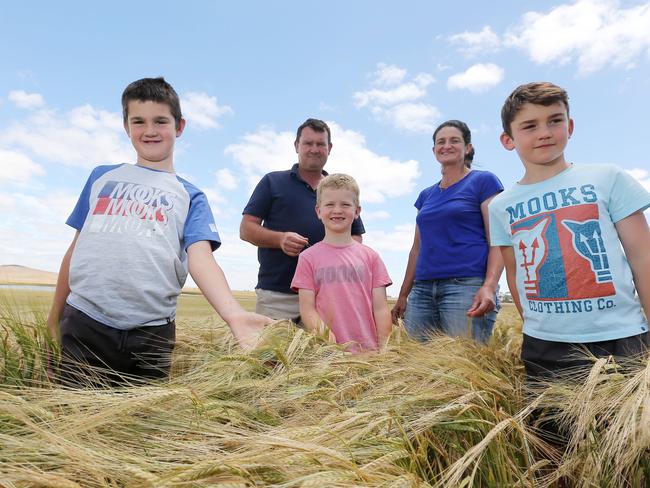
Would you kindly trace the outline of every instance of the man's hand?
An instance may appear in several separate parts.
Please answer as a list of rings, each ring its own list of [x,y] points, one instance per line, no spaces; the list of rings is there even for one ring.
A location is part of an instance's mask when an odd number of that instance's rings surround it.
[[[240,347],[245,351],[252,350],[258,343],[265,326],[273,322],[273,320],[265,316],[251,312],[244,312],[235,314],[230,318],[229,325]]]
[[[397,324],[399,318],[403,318],[405,313],[407,302],[407,297],[403,297],[399,296],[397,300],[391,311],[392,320],[393,324]]]
[[[281,239],[281,250],[286,254],[293,257],[297,256],[305,247],[309,245],[308,239],[294,232],[284,232]]]
[[[470,317],[480,317],[489,312],[493,311],[496,307],[494,292],[490,287],[482,286],[475,295],[472,305],[468,310],[466,315]]]

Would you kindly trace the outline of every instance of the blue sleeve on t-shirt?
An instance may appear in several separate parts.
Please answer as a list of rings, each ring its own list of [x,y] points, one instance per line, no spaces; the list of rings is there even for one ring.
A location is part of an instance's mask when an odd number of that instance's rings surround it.
[[[414,205],[418,211],[421,210],[422,207],[424,203],[427,199],[429,194],[433,188],[433,186],[431,186],[421,191],[417,199],[414,204]]]
[[[110,171],[123,165],[121,163],[116,165],[104,165],[96,167],[89,176],[76,204],[72,212],[66,221],[66,224],[80,231],[84,224],[90,209],[90,196],[93,184],[99,178],[109,171]]]
[[[269,177],[267,173],[260,181],[255,188],[249,200],[242,213],[254,216],[263,220],[266,220],[270,212],[272,201],[272,196]]]
[[[481,171],[480,173],[481,177],[478,184],[478,196],[481,203],[498,193],[502,192],[504,189],[503,185],[496,175],[488,171]]]
[[[190,204],[184,228],[184,249],[186,250],[193,244],[199,241],[209,241],[213,252],[221,245],[220,237],[217,231],[212,212],[205,194],[192,184],[179,177],[190,197]]]

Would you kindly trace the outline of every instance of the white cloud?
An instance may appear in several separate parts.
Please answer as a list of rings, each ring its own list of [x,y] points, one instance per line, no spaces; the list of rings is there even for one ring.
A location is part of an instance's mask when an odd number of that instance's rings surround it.
[[[201,92],[187,92],[181,98],[181,104],[184,115],[188,122],[202,129],[213,129],[221,127],[218,120],[225,115],[234,113],[233,109],[227,105],[218,105],[217,97]]]
[[[355,92],[353,96],[356,108],[368,108],[377,120],[387,122],[399,129],[416,132],[427,132],[433,128],[435,119],[441,115],[437,108],[420,100],[427,96],[427,87],[436,81],[429,73],[419,73],[410,81],[405,81],[407,71],[394,65],[378,63],[378,69],[373,75],[373,85],[384,87]]]
[[[43,160],[77,167],[90,168],[103,163],[127,162],[133,159],[133,151],[124,132],[121,115],[95,108],[90,105],[82,105],[62,114],[54,110],[42,109],[35,112],[25,121],[18,122],[6,129],[0,136],[0,146],[9,149],[26,150]]]
[[[380,210],[368,211],[364,209],[362,212],[361,216],[364,222],[382,220],[386,220],[390,218],[390,213],[384,210]]]
[[[257,252],[257,248],[249,243],[240,239],[238,229],[224,228],[218,228],[222,243],[217,251],[215,251],[214,256],[218,263],[222,268],[232,289],[237,290],[252,290],[257,282],[258,269]]]
[[[374,84],[380,86],[390,86],[400,84],[407,74],[407,70],[394,65],[388,65],[384,63],[379,63],[377,71],[374,74]]]
[[[41,94],[35,93],[28,93],[22,90],[16,90],[10,92],[8,96],[9,100],[17,106],[21,108],[29,109],[33,109],[38,108],[44,105],[44,100]]]
[[[503,80],[504,74],[504,70],[498,66],[490,63],[491,64],[476,64],[472,66],[465,71],[451,76],[446,83],[449,90],[467,89],[473,93],[482,93],[497,85]]]
[[[479,54],[495,52],[499,50],[501,43],[498,35],[492,30],[490,26],[484,26],[482,30],[478,32],[470,32],[468,31],[450,36],[449,41],[455,45],[460,45],[459,50],[469,56],[473,56]]]
[[[414,132],[432,132],[436,126],[435,122],[440,118],[441,114],[439,110],[434,106],[422,103],[402,103],[386,109],[378,108],[373,112],[377,115],[389,121],[396,128]]]
[[[551,9],[548,13],[528,12],[522,17],[520,24],[506,33],[505,44],[525,51],[533,62],[541,64],[556,63],[565,64],[577,60],[580,73],[586,74],[599,70],[609,64],[628,67],[633,65],[639,57],[650,55],[650,3],[624,8],[620,8],[620,2],[615,0],[579,0],[572,4],[564,4]]]
[[[396,252],[402,254],[409,251],[413,243],[415,228],[415,222],[401,224],[394,226],[392,230],[387,231],[379,230],[369,230],[364,236],[364,243],[375,250],[383,252]],[[406,255],[403,260],[407,260]],[[395,276],[392,277],[395,281]]]
[[[224,189],[229,190],[235,190],[238,186],[238,181],[234,174],[231,170],[225,168],[217,171],[215,174],[217,181],[217,186]]]
[[[413,83],[405,83],[388,90],[374,89],[354,93],[355,104],[358,108],[373,105],[390,105],[403,102],[417,100],[427,95],[426,84]]]
[[[35,176],[41,176],[45,174],[44,169],[39,165],[35,163],[27,156],[19,152],[0,149],[0,183],[25,183]]]
[[[352,175],[358,182],[361,188],[361,204],[368,203],[383,202],[387,198],[407,194],[412,191],[419,175],[418,162],[414,160],[398,161],[375,153],[367,148],[364,136],[357,132],[344,129],[334,122],[328,122],[332,132],[333,148],[326,167],[329,172],[343,172]],[[291,132],[276,132],[268,128],[264,128],[255,133],[244,136],[242,142],[229,145],[225,150],[226,154],[232,156],[243,170],[243,176],[252,188],[264,174],[270,171],[288,169],[297,159],[293,145],[295,135]]]
[[[53,192],[37,196],[18,193],[0,193],[0,211],[4,217],[0,221],[0,264],[16,263],[50,271],[57,271],[62,258],[74,234],[74,230],[65,224],[65,220],[74,207],[77,197],[60,192]]]

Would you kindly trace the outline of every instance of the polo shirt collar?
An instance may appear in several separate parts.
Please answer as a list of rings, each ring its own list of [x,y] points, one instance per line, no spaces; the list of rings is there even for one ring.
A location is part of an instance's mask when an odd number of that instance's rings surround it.
[[[310,186],[300,175],[299,170],[298,172],[299,164],[295,163],[292,167],[290,172],[292,176],[296,177],[298,180],[306,185],[311,188],[311,184]],[[328,176],[328,173],[324,170],[322,170],[322,175],[324,176]]]

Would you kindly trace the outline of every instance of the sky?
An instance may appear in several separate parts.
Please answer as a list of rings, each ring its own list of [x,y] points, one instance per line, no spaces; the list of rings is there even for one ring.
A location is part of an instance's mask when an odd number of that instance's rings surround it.
[[[254,186],[267,171],[289,169],[297,160],[293,145],[296,129],[308,116],[326,120],[332,129],[333,148],[325,170],[352,174],[360,183],[364,242],[380,253],[394,281],[387,293],[398,295],[413,237],[416,211],[413,204],[421,190],[440,180],[440,169],[431,152],[433,128],[447,119],[462,119],[472,128],[476,168],[494,172],[508,188],[524,174],[516,153],[505,151],[499,141],[501,104],[518,84],[541,80],[552,81],[568,90],[575,131],[565,154],[568,161],[578,163],[614,163],[624,168],[650,190],[650,158],[648,147],[650,100],[650,2],[612,0],[459,2],[358,0],[311,3],[292,1],[93,2],[61,1],[3,2],[0,17],[0,262],[56,271],[75,231],[64,225],[91,170],[97,165],[135,161],[135,154],[122,127],[120,97],[127,83],[143,77],[164,76],[179,93],[187,127],[175,147],[175,171],[207,194],[223,244],[214,254],[234,289],[252,290],[257,276],[256,248],[238,238],[241,213]]]

